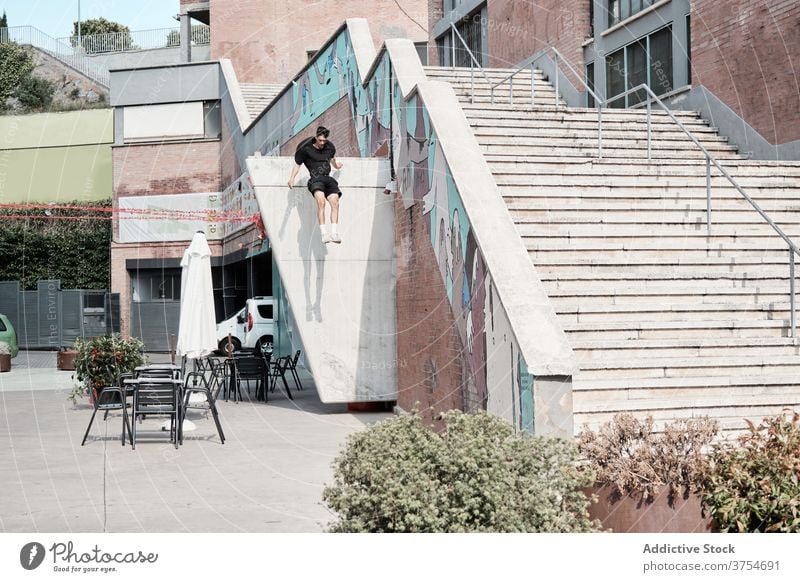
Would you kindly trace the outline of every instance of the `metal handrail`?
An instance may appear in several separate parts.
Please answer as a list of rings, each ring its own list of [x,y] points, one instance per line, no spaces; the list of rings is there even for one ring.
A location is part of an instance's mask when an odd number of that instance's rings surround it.
[[[41,50],[65,64],[79,71],[105,87],[109,87],[109,75],[107,70],[95,63],[90,61],[84,54],[77,52],[69,44],[65,44],[41,31],[37,28],[29,25],[14,27],[0,28],[0,43],[13,42],[24,45],[31,45]]]
[[[482,67],[453,23],[450,26],[452,34],[451,37],[451,60],[453,68],[455,68],[455,37],[457,36],[469,56],[471,60],[470,69],[470,99],[471,103],[474,103],[474,66],[477,66],[487,83],[487,84],[491,85],[490,80],[483,67]]]
[[[789,253],[790,305],[790,317],[791,337],[796,338],[796,314],[795,255],[800,253],[800,249],[746,192],[718,161],[675,116],[649,86],[642,84],[604,100],[596,94],[555,47],[549,47],[536,53],[506,77],[491,87],[492,104],[494,101],[494,89],[507,81],[510,81],[509,102],[513,104],[513,77],[521,71],[531,66],[532,79],[531,104],[533,104],[534,92],[533,64],[548,52],[553,52],[555,56],[555,92],[556,106],[558,102],[558,91],[559,59],[564,63],[595,100],[598,112],[598,158],[602,158],[602,111],[607,104],[643,90],[649,95],[646,101],[647,115],[647,160],[651,159],[652,130],[651,125],[651,104],[654,100],[705,155],[706,159],[706,199],[707,231],[711,233],[711,167],[712,163],[727,180],[772,228],[787,245]]]

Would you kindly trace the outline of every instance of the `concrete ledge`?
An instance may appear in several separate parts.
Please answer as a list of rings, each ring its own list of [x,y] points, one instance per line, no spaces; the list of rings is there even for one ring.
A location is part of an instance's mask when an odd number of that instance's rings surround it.
[[[343,191],[339,228],[343,240],[341,244],[322,244],[316,217],[316,203],[305,186],[308,176],[304,170],[293,189],[286,184],[295,160],[287,157],[251,157],[246,161],[281,279],[305,353],[307,367],[314,377],[321,401],[325,403],[391,401],[397,399],[397,370],[394,248],[394,199],[382,193],[389,176],[388,159],[339,158],[345,167],[334,174]]]

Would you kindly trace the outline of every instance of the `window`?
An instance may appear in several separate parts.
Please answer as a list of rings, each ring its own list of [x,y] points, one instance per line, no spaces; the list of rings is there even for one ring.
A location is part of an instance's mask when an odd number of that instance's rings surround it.
[[[259,316],[264,319],[273,319],[273,305],[269,304],[267,305],[258,305],[257,308]]]
[[[608,26],[610,27],[630,17],[655,3],[658,0],[609,0],[608,5]]]
[[[7,328],[1,318],[0,320],[0,332],[8,331],[7,330]]]
[[[626,91],[642,84],[647,84],[647,54],[646,39],[643,41],[638,41],[632,44],[627,47],[627,80]],[[628,95],[628,106],[644,101],[646,97],[646,93],[643,89],[634,93]]]
[[[594,63],[589,63],[586,67],[586,73],[587,85],[591,90],[596,92],[594,82]],[[591,108],[591,107],[595,107],[595,100],[591,93],[587,92],[587,106]]]
[[[181,275],[181,269],[155,269],[153,270],[140,270],[132,279],[132,296],[134,302],[159,301],[180,301]]]
[[[625,49],[623,48],[613,53],[607,57],[607,68],[606,72],[607,86],[607,97],[613,97],[625,91]],[[609,104],[609,107],[625,108],[625,99],[619,99]]]
[[[672,33],[671,27],[666,27],[654,33],[648,37],[649,41],[650,67],[650,77],[648,84],[656,95],[660,95],[668,92],[673,89]]]
[[[487,62],[486,48],[487,32],[486,3],[468,15],[455,22],[456,28],[464,42],[448,28],[437,40],[437,46],[440,66],[453,66],[453,57],[455,57],[455,67],[470,67],[472,62],[469,52],[463,47],[465,43],[478,63],[482,66],[486,66]]]
[[[686,46],[687,72],[688,76],[687,80],[690,85],[692,81],[692,72],[691,49],[691,20],[690,15],[686,15]]]
[[[646,84],[658,96],[673,90],[672,31],[672,26],[667,26],[614,52],[606,58],[607,74],[607,97],[613,97],[642,84]],[[642,90],[608,103],[609,107],[622,108],[635,105],[646,100],[646,92]]]

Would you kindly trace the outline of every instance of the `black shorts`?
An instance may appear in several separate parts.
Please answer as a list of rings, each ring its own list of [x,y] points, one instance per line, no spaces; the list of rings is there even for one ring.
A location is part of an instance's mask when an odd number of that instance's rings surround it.
[[[326,198],[332,194],[338,194],[341,198],[342,194],[337,181],[332,176],[326,175],[328,176],[319,176],[311,178],[308,182],[307,186],[312,195],[317,191],[322,191]]]

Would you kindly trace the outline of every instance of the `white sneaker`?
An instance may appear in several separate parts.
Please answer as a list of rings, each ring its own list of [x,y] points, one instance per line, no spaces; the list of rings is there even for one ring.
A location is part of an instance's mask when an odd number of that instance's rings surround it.
[[[322,243],[326,243],[326,244],[331,242],[331,236],[327,233],[322,233],[321,237]]]
[[[333,242],[339,244],[341,243],[341,239],[338,233],[332,233],[330,239]]]

